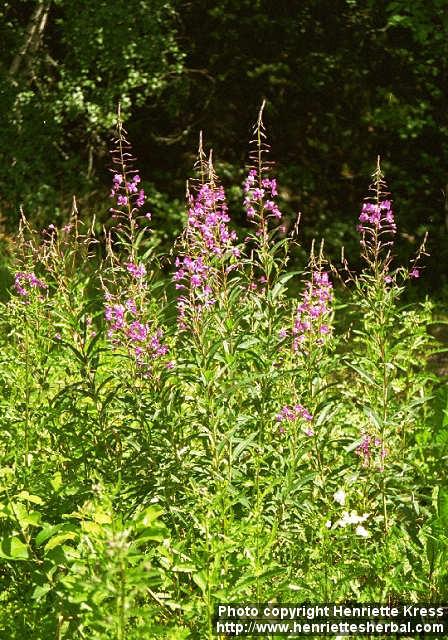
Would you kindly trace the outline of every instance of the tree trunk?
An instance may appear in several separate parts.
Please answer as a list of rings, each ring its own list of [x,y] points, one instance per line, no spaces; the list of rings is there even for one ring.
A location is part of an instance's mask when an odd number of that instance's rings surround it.
[[[12,61],[9,71],[10,76],[16,76],[20,69],[22,63],[28,54],[36,52],[40,44],[46,24],[50,8],[51,2],[52,1],[48,0],[47,1],[38,3],[32,14],[27,28],[25,41],[23,45]]]

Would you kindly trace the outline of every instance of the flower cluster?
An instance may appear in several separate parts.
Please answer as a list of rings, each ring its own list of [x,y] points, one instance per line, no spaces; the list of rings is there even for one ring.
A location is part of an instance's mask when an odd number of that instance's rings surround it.
[[[207,277],[210,270],[209,266],[205,264],[202,255],[195,259],[185,255],[183,258],[177,257],[175,261],[175,265],[177,270],[172,277],[176,284],[175,286],[178,290],[187,288],[186,282],[192,289],[196,289],[200,288],[208,292],[207,281]]]
[[[116,199],[116,206],[121,207],[129,206],[134,209],[141,209],[145,202],[146,198],[144,190],[137,187],[141,181],[139,174],[137,173],[130,178],[128,176],[118,173],[114,173],[112,182],[111,197]]]
[[[344,528],[350,525],[357,525],[355,531],[356,535],[363,537],[369,537],[370,534],[361,523],[365,522],[370,516],[367,512],[362,515],[358,515],[356,511],[352,511],[349,513],[348,511],[344,511],[341,518],[335,522],[327,521],[326,526],[328,528],[335,529],[339,527]]]
[[[359,219],[360,223],[357,228],[359,232],[364,233],[368,231],[372,232],[373,230],[395,234],[397,229],[394,218],[391,201],[386,199],[376,203],[364,202]]]
[[[243,186],[244,194],[244,205],[248,219],[253,220],[257,217],[257,210],[259,219],[267,217],[273,217],[280,220],[282,215],[274,199],[278,195],[276,179],[263,178],[259,177],[256,169],[251,169],[248,174]]]
[[[190,296],[184,295],[180,295],[177,300],[178,320],[179,328],[183,330],[187,327],[187,313],[191,304],[193,304],[197,313],[201,313],[203,309],[211,307],[215,302],[212,291],[208,279],[211,270],[209,265],[205,264],[203,257],[193,258],[187,255],[182,258],[177,257],[175,263],[177,269],[173,276],[177,290],[189,290]]]
[[[334,501],[341,505],[342,506],[344,506],[346,501],[346,494],[344,490],[345,489],[340,488],[334,493],[333,497]]]
[[[18,294],[23,297],[28,297],[32,289],[44,290],[48,288],[46,284],[41,280],[35,276],[34,272],[17,272],[14,277],[14,286]]]
[[[221,256],[228,250],[239,252],[231,245],[237,238],[236,232],[229,230],[228,225],[230,218],[227,212],[227,205],[225,199],[225,193],[223,187],[215,187],[207,183],[201,186],[196,197],[191,194],[189,198],[188,221],[188,232],[194,245],[198,245],[201,250]]]
[[[303,344],[310,335],[317,335],[318,344],[323,344],[324,337],[330,333],[329,318],[331,311],[330,305],[333,299],[332,284],[326,271],[313,271],[311,281],[307,283],[300,303],[297,308],[292,331],[293,335],[293,350],[298,351],[301,344]],[[285,330],[283,330],[280,337],[285,337]]]
[[[146,269],[143,264],[138,264],[131,262],[127,262],[125,265],[128,272],[136,278],[139,279],[143,278],[146,274]]]
[[[228,224],[230,220],[227,211],[224,189],[210,182],[201,185],[196,196],[190,194],[186,235],[187,250],[184,256],[175,258],[176,271],[173,275],[176,289],[186,292],[179,296],[177,302],[179,329],[186,329],[188,313],[192,310],[200,315],[204,309],[209,308],[215,304],[216,300],[213,294],[213,284],[217,276],[217,265],[222,266],[225,259],[232,256],[237,258],[240,254],[238,248],[234,246],[237,236],[235,231],[229,231]],[[225,270],[227,274],[235,265],[228,265]]]
[[[284,406],[276,416],[276,421],[280,423],[287,421],[293,422],[299,419],[302,419],[309,422],[312,421],[313,417],[305,407],[304,408],[301,404],[297,404],[293,406]],[[305,430],[306,435],[310,436],[314,436],[314,432],[309,425]],[[282,425],[280,429],[281,434],[285,431]]]
[[[356,448],[355,452],[363,461],[363,466],[365,467],[369,466],[371,458],[375,453],[375,449],[379,448],[379,452],[381,461],[381,466],[382,468],[382,463],[387,454],[387,451],[382,442],[380,438],[376,437],[364,433],[361,443]]]
[[[124,303],[120,302],[113,302],[111,296],[107,294],[107,303],[105,309],[105,316],[108,326],[108,336],[116,346],[125,346],[135,357],[138,365],[143,365],[150,360],[154,360],[166,355],[169,351],[167,345],[163,343],[163,332],[160,328],[151,331],[150,325],[142,321],[141,314],[138,309],[135,300],[131,298],[127,299]]]
[[[110,209],[112,217],[127,221],[131,228],[126,230],[130,235],[127,239],[132,245],[135,241],[134,233],[139,226],[140,221],[144,217],[150,220],[152,215],[148,212],[143,214],[142,210],[146,201],[145,192],[141,185],[141,178],[138,170],[135,165],[137,159],[133,156],[131,143],[127,140],[127,135],[119,115],[117,123],[117,133],[111,150],[112,168],[112,185],[110,196],[114,201],[114,206]],[[122,228],[121,221],[117,228]]]

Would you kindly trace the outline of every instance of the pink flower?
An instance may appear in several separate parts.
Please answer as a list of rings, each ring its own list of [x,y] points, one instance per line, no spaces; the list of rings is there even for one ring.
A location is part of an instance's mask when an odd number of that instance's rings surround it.
[[[396,233],[396,226],[392,209],[392,204],[390,200],[385,200],[378,203],[364,202],[359,219],[362,224],[357,227],[360,233],[373,233],[377,230],[381,230],[383,232]]]
[[[234,268],[233,264],[225,264],[226,260],[239,255],[239,251],[233,244],[237,239],[237,233],[229,228],[230,218],[228,214],[224,189],[220,186],[210,183],[205,183],[200,186],[196,193],[190,194],[188,202],[188,217],[185,237],[186,253],[183,257],[177,257],[175,261],[176,270],[173,275],[176,290],[189,290],[189,296],[181,295],[178,299],[178,324],[180,329],[185,329],[187,325],[187,320],[193,313],[199,318],[203,312],[215,304],[216,300],[213,296],[213,285],[217,278],[218,271],[222,266],[223,272],[228,273]]]
[[[363,466],[365,467],[369,466],[371,459],[375,452],[375,448],[379,449],[379,453],[381,461],[380,468],[382,471],[383,467],[383,461],[387,454],[387,450],[384,446],[380,438],[371,436],[365,433],[362,438],[361,442],[356,448],[355,452],[363,461]]]
[[[296,404],[294,407],[284,406],[276,417],[276,422],[291,421],[295,421],[301,418],[307,421],[312,421],[313,417],[306,408],[299,404]],[[313,431],[309,426],[306,430]]]
[[[127,299],[125,305],[127,310],[131,312],[131,313],[135,315],[137,314],[137,310],[135,301],[132,299]]]
[[[145,341],[148,335],[148,327],[137,321],[133,321],[129,326],[127,333],[128,337],[133,341],[138,341],[142,342]]]
[[[18,294],[26,298],[29,294],[31,289],[35,288],[38,289],[48,289],[47,285],[41,280],[35,276],[34,272],[17,272],[14,277],[14,286]]]
[[[260,223],[263,218],[264,211],[268,212],[268,216],[272,216],[279,220],[281,219],[282,215],[277,205],[273,199],[277,195],[277,183],[275,179],[263,178],[261,181],[262,189],[257,184],[257,170],[251,169],[244,183],[243,188],[245,195],[243,203],[246,210],[247,217],[252,220],[257,217],[257,210]]]
[[[131,262],[127,262],[126,265],[128,272],[132,274],[133,276],[137,278],[141,278],[145,276],[146,274],[146,270],[143,264],[139,265]]]
[[[331,330],[328,324],[328,318],[331,311],[330,305],[333,298],[332,285],[327,272],[313,271],[311,281],[306,284],[306,288],[302,295],[302,300],[297,308],[295,320],[292,332],[294,336],[293,349],[296,352],[305,341],[305,336],[310,334],[323,336],[330,334]],[[315,341],[319,344],[323,342]]]
[[[111,330],[114,331],[123,328],[124,324],[124,317],[125,309],[123,305],[119,304],[108,306],[105,307],[105,317],[107,321],[111,323]]]
[[[146,198],[145,193],[143,189],[140,189],[138,197],[135,203],[138,208],[142,207],[144,203]]]

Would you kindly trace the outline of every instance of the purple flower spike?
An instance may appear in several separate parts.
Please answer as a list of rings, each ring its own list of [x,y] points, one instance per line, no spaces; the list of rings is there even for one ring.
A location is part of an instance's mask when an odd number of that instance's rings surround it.
[[[297,404],[293,407],[287,405],[282,408],[279,413],[276,417],[276,421],[280,423],[287,421],[294,422],[300,419],[306,420],[308,422],[312,421],[313,417],[306,408],[299,404]],[[305,429],[305,433],[309,436],[314,435],[314,432],[310,425]],[[284,432],[284,428],[282,427],[282,428]]]
[[[293,342],[293,350],[298,351],[301,345],[303,345],[311,335],[321,337],[316,341],[322,345],[323,336],[331,334],[331,329],[328,323],[331,310],[331,303],[333,299],[332,283],[330,281],[328,273],[324,271],[313,271],[311,281],[307,283],[300,303],[297,308],[296,315],[292,332],[294,337]]]
[[[112,218],[120,220],[123,225],[121,228],[131,227],[132,233],[139,228],[139,222],[138,218],[140,215],[139,209],[143,206],[147,199],[144,191],[141,187],[141,177],[134,165],[135,161],[130,143],[126,139],[123,134],[126,134],[119,121],[117,129],[117,137],[111,151],[112,161],[112,186],[110,196],[116,200],[116,208],[111,208]],[[115,227],[120,230],[120,223]],[[148,232],[149,227],[145,226]]]
[[[381,439],[364,433],[360,444],[356,448],[355,452],[362,460],[363,467],[368,467],[372,458],[375,453],[375,449],[379,449],[380,463],[380,469],[383,469],[383,461],[387,454],[387,451],[383,444]]]
[[[154,331],[143,319],[143,313],[133,298],[126,299],[124,304],[118,303],[113,304],[111,295],[106,293],[105,317],[108,325],[107,334],[114,348],[123,347],[135,358],[136,364],[140,367],[146,367],[146,373],[151,374],[151,366],[148,370],[149,364],[169,353],[168,347],[163,341],[163,331],[159,328]],[[132,262],[128,264],[137,267]]]
[[[23,297],[28,297],[31,290],[36,289],[44,290],[48,288],[46,284],[41,280],[35,276],[34,272],[17,272],[14,277],[14,287],[19,295]]]
[[[273,217],[279,220],[283,217],[274,199],[278,194],[276,179],[263,178],[260,182],[257,170],[251,169],[248,174],[243,186],[244,196],[244,205],[248,219],[253,221],[256,217],[258,223],[266,217]]]
[[[128,329],[127,334],[132,341],[137,342],[141,342],[145,341],[148,335],[148,327],[137,321],[135,321],[130,324]]]
[[[212,285],[217,276],[218,270],[224,267],[223,272],[228,273],[233,269],[232,265],[225,266],[226,259],[239,256],[239,250],[233,245],[237,238],[236,232],[228,228],[229,218],[224,189],[214,183],[206,183],[201,185],[197,193],[189,196],[188,217],[186,235],[187,252],[183,257],[177,257],[175,261],[176,270],[173,276],[176,289],[188,292],[188,295],[183,295],[178,298],[178,326],[182,330],[187,329],[187,318],[194,312],[199,318],[203,312],[215,304]]]
[[[379,238],[384,238],[387,234],[392,235],[396,234],[397,229],[392,208],[392,202],[388,199],[373,203],[368,201],[364,202],[359,218],[360,223],[357,228],[364,238],[366,236],[377,243]]]
[[[130,262],[128,262],[127,264],[126,262],[126,267],[129,273],[131,273],[134,277],[139,278],[143,278],[146,274],[146,269],[143,264],[138,265],[134,263]]]

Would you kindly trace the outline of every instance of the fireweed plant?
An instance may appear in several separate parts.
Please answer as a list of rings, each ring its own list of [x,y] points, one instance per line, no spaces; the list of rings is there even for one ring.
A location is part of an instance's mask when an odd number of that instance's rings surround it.
[[[119,115],[116,138],[112,152],[112,180],[111,197],[114,205],[109,210],[115,223],[112,227],[107,238],[108,259],[106,263],[105,273],[111,282],[110,288],[104,280],[105,318],[108,327],[107,336],[113,347],[121,348],[129,355],[143,376],[154,377],[156,364],[161,359],[166,366],[170,366],[166,357],[170,350],[164,340],[164,331],[158,320],[158,308],[153,302],[150,284],[154,274],[154,268],[151,262],[151,247],[141,255],[139,249],[145,235],[150,233],[149,223],[151,215],[146,206],[146,197],[130,146]],[[118,256],[114,253],[116,248],[121,251]],[[116,234],[116,241],[112,241],[112,234]]]
[[[361,253],[366,268],[358,276],[351,273],[345,260],[346,284],[353,286],[352,309],[353,317],[351,350],[344,358],[346,374],[352,382],[351,388],[347,385],[341,394],[353,406],[347,421],[357,432],[357,441],[347,448],[357,459],[358,468],[351,482],[353,491],[358,494],[364,512],[368,513],[370,528],[363,527],[362,535],[369,536],[376,530],[384,537],[383,558],[378,566],[385,566],[398,544],[415,543],[415,528],[409,526],[410,513],[407,504],[410,500],[416,512],[420,513],[421,505],[430,502],[429,497],[413,488],[409,496],[402,488],[418,486],[421,481],[417,468],[419,457],[409,456],[409,451],[416,447],[427,427],[429,402],[434,386],[433,376],[422,368],[420,364],[431,351],[432,339],[426,328],[430,321],[431,307],[429,302],[413,307],[400,305],[400,299],[408,283],[422,276],[426,237],[408,267],[393,265],[393,250],[397,229],[391,200],[378,159],[369,195],[362,205],[357,228],[360,235]],[[386,590],[395,588],[397,574],[394,568],[385,580]],[[414,553],[421,546],[425,547],[422,533]]]
[[[167,256],[158,256],[144,185],[120,118],[112,147],[111,204],[105,229],[82,221],[75,206],[65,226],[36,230],[22,217],[11,274],[10,299],[0,307],[0,405],[2,413],[0,488],[0,637],[20,640],[134,638],[213,638],[213,609],[218,602],[443,601],[447,598],[448,494],[438,465],[447,453],[448,417],[441,381],[426,366],[434,347],[428,335],[431,305],[401,305],[406,286],[423,281],[425,248],[421,247],[408,267],[394,267],[393,250],[397,228],[392,202],[379,165],[357,221],[365,269],[359,274],[329,265],[322,243],[312,243],[307,263],[293,272],[289,267],[290,250],[299,235],[286,236],[280,188],[276,180],[263,122],[264,103],[253,131],[241,206],[247,217],[247,230],[239,235],[227,205],[225,191],[201,142],[194,174],[187,191],[185,230],[174,245],[167,279]],[[340,303],[341,279],[346,286],[344,306]]]

